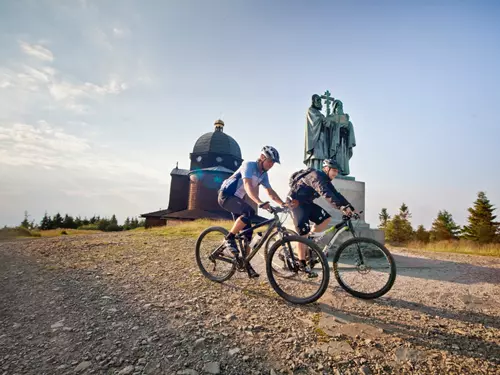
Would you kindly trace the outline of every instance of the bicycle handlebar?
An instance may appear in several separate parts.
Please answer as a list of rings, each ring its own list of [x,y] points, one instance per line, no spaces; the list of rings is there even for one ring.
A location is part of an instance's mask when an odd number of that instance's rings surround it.
[[[259,208],[263,208],[263,206],[268,205],[270,206],[265,210],[273,214],[280,213],[286,213],[290,212],[290,207],[287,206],[283,207],[276,206],[276,207],[271,206],[268,201],[267,201],[258,205]],[[351,215],[353,216],[343,215],[343,220],[349,220],[352,218],[356,219],[354,220],[358,220],[362,217],[360,215],[364,212],[362,211],[358,211],[360,212],[355,212]]]
[[[273,214],[278,213],[285,213],[289,212],[290,208],[286,206],[284,207],[280,207],[278,206],[274,207],[270,205],[268,206],[270,207],[266,208],[267,211]],[[263,208],[266,204],[269,204],[269,202],[263,202],[263,203],[258,205],[259,208]]]
[[[342,218],[344,221],[349,220],[353,218],[356,220],[358,220],[362,217],[360,216],[363,212],[364,211],[360,211],[356,213],[355,214],[354,212],[352,216],[344,215],[343,214]]]

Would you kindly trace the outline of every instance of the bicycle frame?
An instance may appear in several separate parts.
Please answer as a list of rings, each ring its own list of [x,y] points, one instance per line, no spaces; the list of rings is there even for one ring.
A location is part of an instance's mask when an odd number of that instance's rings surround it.
[[[270,224],[270,225],[257,244],[251,251],[247,256],[244,252],[242,255],[245,262],[249,262],[256,254],[267,240],[275,228],[277,228],[279,232],[283,231],[283,226],[282,228],[278,215],[277,217],[276,213],[274,218],[270,219],[239,232],[234,238],[239,241],[240,251],[246,251],[245,234],[249,232],[264,226]]]
[[[347,231],[351,232],[353,237],[357,237],[353,226],[351,220],[347,219],[343,219],[343,221],[328,229],[315,239],[316,241],[319,240],[329,233],[334,233],[333,237],[330,240],[323,248],[323,253],[327,256],[328,251],[333,245],[342,233]]]

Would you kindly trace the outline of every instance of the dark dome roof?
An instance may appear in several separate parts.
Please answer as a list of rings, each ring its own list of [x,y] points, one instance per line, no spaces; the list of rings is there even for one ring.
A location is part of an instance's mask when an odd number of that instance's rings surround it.
[[[207,133],[202,135],[196,142],[193,149],[193,154],[213,153],[222,154],[228,154],[240,159],[241,159],[241,151],[239,146],[237,142],[230,136],[224,133],[221,128],[217,128],[214,132]]]

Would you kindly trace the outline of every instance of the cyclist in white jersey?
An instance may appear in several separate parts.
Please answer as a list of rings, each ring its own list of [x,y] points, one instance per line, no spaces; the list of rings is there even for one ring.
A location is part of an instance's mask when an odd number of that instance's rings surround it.
[[[251,227],[251,219],[255,214],[255,210],[244,200],[245,194],[259,205],[264,203],[259,197],[258,191],[259,185],[262,185],[271,199],[283,207],[285,203],[272,188],[269,182],[267,172],[273,167],[274,163],[280,163],[278,150],[271,146],[264,146],[261,151],[260,158],[256,161],[246,161],[227,179],[223,182],[219,191],[218,201],[220,206],[226,210],[234,214],[237,218],[234,224],[226,238],[225,246],[236,256],[238,252],[237,246],[235,240],[235,235],[242,230]],[[259,275],[249,263],[247,269],[249,278],[258,277]],[[249,242],[252,236],[251,230],[246,234]],[[270,204],[265,204],[261,207],[267,209]],[[246,248],[247,255],[250,249]]]

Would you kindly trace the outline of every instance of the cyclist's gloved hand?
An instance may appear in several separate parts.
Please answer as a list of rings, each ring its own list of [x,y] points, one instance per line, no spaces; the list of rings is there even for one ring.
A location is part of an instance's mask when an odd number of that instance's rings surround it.
[[[299,204],[299,201],[295,199],[288,199],[286,204],[287,204],[288,207],[292,209],[296,208]]]
[[[350,206],[345,206],[341,207],[341,211],[342,211],[344,215],[351,217],[354,213],[355,212],[352,206],[348,205]]]
[[[264,210],[269,210],[270,206],[269,202],[263,202],[259,204],[259,208],[266,209]]]

